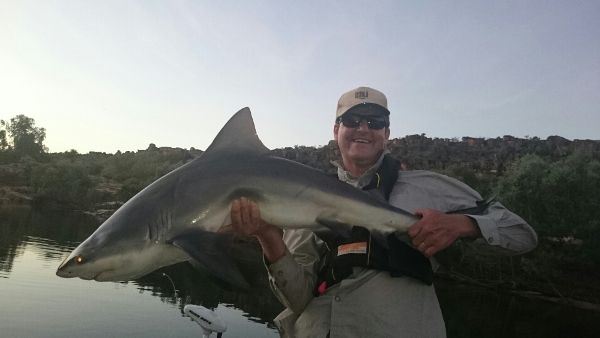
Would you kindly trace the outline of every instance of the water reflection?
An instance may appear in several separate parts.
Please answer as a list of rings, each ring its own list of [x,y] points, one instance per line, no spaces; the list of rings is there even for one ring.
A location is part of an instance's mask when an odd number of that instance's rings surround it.
[[[550,337],[600,337],[600,312],[585,310],[541,300],[529,299],[492,290],[463,285],[453,282],[437,280],[436,289],[443,311],[449,337],[488,337],[492,338],[511,337],[545,338]]]
[[[133,282],[141,293],[148,292],[166,302],[177,304],[182,314],[184,304],[196,304],[215,309],[220,304],[230,304],[244,311],[248,319],[260,323],[269,323],[283,309],[267,287],[258,286],[246,291],[231,288],[205,274],[200,272],[187,263],[179,263],[156,271]],[[173,287],[177,289],[176,297]]]
[[[54,213],[40,213],[34,212],[29,208],[24,207],[20,208],[0,208],[0,269],[5,277],[10,273],[15,257],[19,254],[23,254],[17,250],[22,250],[22,243],[27,242],[30,238],[46,249],[41,251],[49,259],[62,255],[65,251],[70,250],[89,235],[97,227],[96,220],[81,214],[53,212]]]

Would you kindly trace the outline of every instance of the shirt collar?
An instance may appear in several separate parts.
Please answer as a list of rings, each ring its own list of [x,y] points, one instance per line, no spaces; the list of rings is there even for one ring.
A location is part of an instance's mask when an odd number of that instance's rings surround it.
[[[331,161],[331,163],[337,167],[338,179],[360,189],[368,185],[371,181],[373,176],[381,165],[385,155],[390,153],[389,149],[384,149],[384,150],[376,162],[360,176],[358,177],[353,176],[352,174],[344,169],[342,165],[339,161]]]

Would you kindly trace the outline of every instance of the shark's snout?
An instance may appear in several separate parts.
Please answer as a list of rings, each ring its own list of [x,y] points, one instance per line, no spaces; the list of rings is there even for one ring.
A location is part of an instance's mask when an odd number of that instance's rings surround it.
[[[77,277],[88,280],[95,278],[98,273],[91,269],[87,260],[82,256],[75,253],[78,251],[74,251],[60,264],[56,272],[56,275],[63,278],[72,278]]]
[[[59,266],[56,272],[56,275],[60,277],[67,278],[74,277],[74,276],[71,271],[68,271],[68,269],[66,267],[70,257],[66,257]]]
[[[102,273],[96,271],[90,270],[92,271],[86,271],[83,269],[76,267],[71,264],[71,261],[65,260],[59,267],[56,272],[56,275],[63,278],[73,278],[77,277],[86,280],[97,280],[97,277]]]
[[[67,257],[60,265],[56,271],[56,275],[63,278],[70,278],[77,277],[73,270],[70,257]]]

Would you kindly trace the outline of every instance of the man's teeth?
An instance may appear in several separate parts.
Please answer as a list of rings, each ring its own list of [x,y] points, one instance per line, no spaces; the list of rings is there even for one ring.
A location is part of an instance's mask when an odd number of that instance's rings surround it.
[[[355,139],[354,142],[361,143],[370,143],[370,141],[363,139]]]

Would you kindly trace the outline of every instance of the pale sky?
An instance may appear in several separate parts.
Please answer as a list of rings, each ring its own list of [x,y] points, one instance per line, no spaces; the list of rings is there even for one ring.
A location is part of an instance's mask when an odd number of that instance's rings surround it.
[[[343,92],[365,84],[385,92],[392,115],[391,138],[423,133],[435,137],[559,136],[571,139],[600,139],[600,1],[277,1],[41,1],[0,0],[0,119],[7,120],[21,113],[35,119],[37,126],[47,128],[46,144],[52,153],[69,150],[109,152],[144,149],[152,142],[159,146],[205,149],[231,115],[246,105],[251,108],[259,136],[269,148],[299,145],[323,145],[330,141],[337,100]]]

